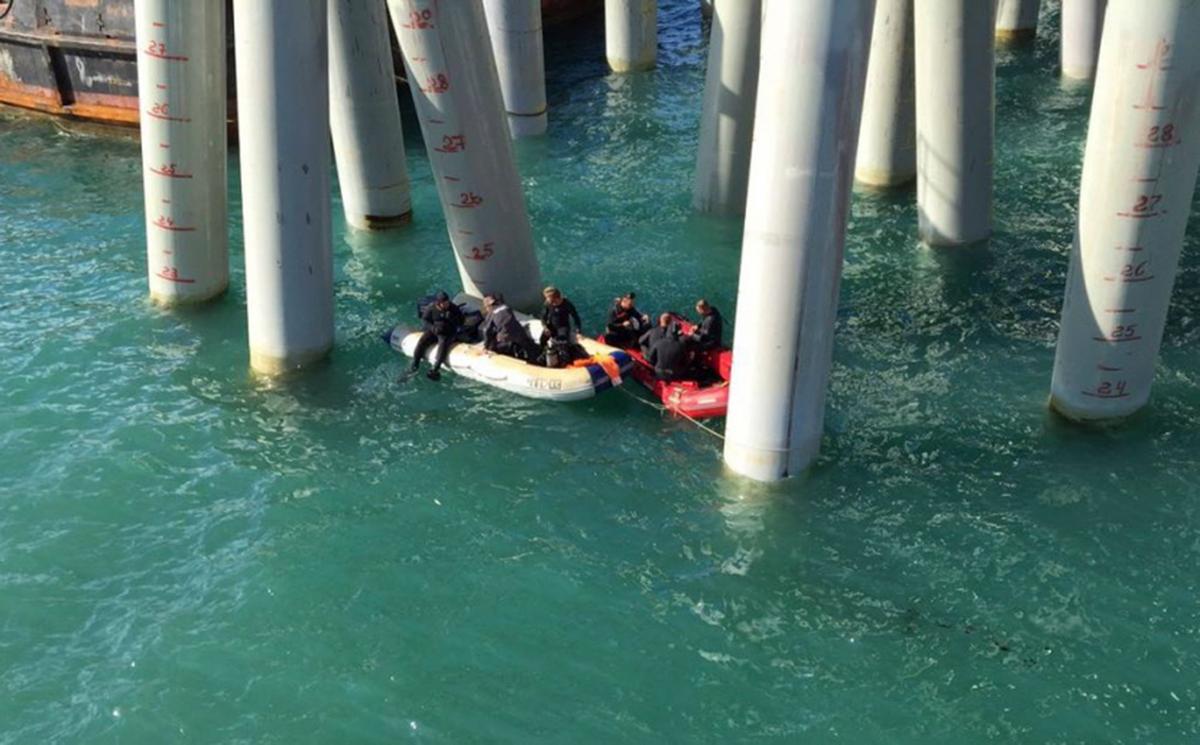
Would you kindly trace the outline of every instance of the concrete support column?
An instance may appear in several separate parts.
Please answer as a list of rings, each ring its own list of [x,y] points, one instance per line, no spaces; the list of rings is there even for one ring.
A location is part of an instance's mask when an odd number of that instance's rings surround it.
[[[657,0],[605,0],[606,55],[611,69],[619,73],[649,70],[655,68],[657,55]]]
[[[865,185],[877,187],[891,187],[908,183],[916,177],[916,114],[914,85],[913,0],[877,0],[873,26],[871,48],[857,157],[856,180]]]
[[[773,481],[798,473],[815,459],[820,444],[856,146],[870,42],[874,0],[811,0],[802,3],[771,0],[766,7],[751,176],[740,274],[732,377],[724,456],[731,470],[759,481]]]
[[[541,280],[520,179],[517,171],[496,66],[492,58],[484,10],[479,0],[389,0],[389,7],[398,35],[434,178],[437,184],[464,290],[477,298],[495,290],[503,293],[512,306],[529,310],[541,304]]]
[[[328,0],[330,125],[340,187],[346,220],[352,227],[363,230],[395,227],[411,221],[411,200],[402,129],[384,0]]]
[[[168,0],[138,0],[135,10],[149,289],[152,300],[167,305],[202,302],[223,293],[228,286],[226,96],[225,12],[223,3]]]
[[[1094,76],[1101,43],[1107,0],[1062,0],[1060,52],[1062,73],[1065,77],[1090,81]]]
[[[693,204],[697,211],[721,215],[741,215],[745,210],[748,184],[759,68],[759,55],[762,21],[762,0],[716,0],[711,31],[694,188]]]
[[[330,154],[327,15],[327,0],[234,0],[238,95],[240,167],[243,199],[247,306],[251,363],[256,372],[275,374],[303,367],[325,356],[332,346],[334,333],[330,195]]]
[[[541,0],[484,0],[489,31],[512,137],[516,138],[541,135],[547,130],[547,111],[541,6]]]
[[[995,33],[997,41],[1002,44],[1012,45],[1025,43],[1035,39],[1040,8],[1041,0],[998,0],[998,7],[995,28]]]
[[[918,191],[920,236],[928,245],[941,246],[962,245],[986,239],[991,233],[993,177],[994,119],[994,2],[990,0],[915,0]]]
[[[1077,232],[1072,252],[1052,383],[1051,406],[1064,415],[1075,420],[1100,420],[1130,415],[1147,403],[1200,163],[1200,116],[1195,82],[1200,78],[1200,45],[1196,45],[1196,30],[1200,28],[1200,0],[1114,0],[1109,5],[1094,94],[1082,177]]]

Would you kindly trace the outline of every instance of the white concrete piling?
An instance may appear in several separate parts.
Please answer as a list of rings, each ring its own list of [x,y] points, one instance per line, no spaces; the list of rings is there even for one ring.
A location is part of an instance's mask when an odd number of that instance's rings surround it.
[[[998,6],[995,27],[995,35],[998,43],[1009,45],[1023,44],[1033,40],[1036,35],[1041,0],[998,0]]]
[[[389,7],[398,35],[434,178],[437,183],[465,293],[478,297],[493,291],[502,292],[512,306],[529,310],[541,304],[541,280],[521,184],[515,163],[496,66],[493,60],[483,6],[477,1],[431,3],[426,0],[389,0]]]
[[[756,480],[773,481],[798,473],[816,458],[821,438],[855,154],[875,0],[812,0],[802,3],[771,0],[766,7],[751,176],[740,273],[732,379],[723,458],[733,471]]]
[[[700,212],[722,215],[741,215],[745,211],[753,133],[762,22],[762,0],[716,0],[712,23],[694,184],[693,205]]]
[[[875,187],[894,187],[911,182],[916,176],[916,114],[914,84],[913,0],[877,0],[874,19],[870,55],[856,163],[856,180],[862,184]]]
[[[1062,0],[1060,50],[1061,67],[1063,75],[1068,78],[1083,80],[1091,80],[1095,75],[1103,31],[1107,0]]]
[[[1111,1],[1108,8],[1088,132],[1075,241],[1073,245],[1052,383],[1051,407],[1074,420],[1104,420],[1130,415],[1147,404],[1200,163],[1200,111],[1195,84],[1200,77],[1200,48],[1194,35],[1200,26],[1200,0]]]
[[[991,234],[993,178],[994,116],[994,3],[990,0],[915,0],[918,193],[920,236],[930,246],[964,245],[985,239]]]
[[[225,15],[223,2],[186,3],[175,0],[139,0],[135,7],[138,76],[149,289],[151,299],[166,306],[202,302],[222,294],[229,284],[226,191],[227,133]]]
[[[610,67],[614,72],[623,73],[650,70],[656,66],[657,54],[657,0],[605,0],[606,55]]]
[[[301,368],[325,356],[332,347],[334,333],[330,193],[331,154],[330,149],[326,0],[234,0],[234,8],[242,192],[250,355],[253,369],[267,375]]]
[[[360,230],[384,229],[411,222],[411,198],[386,11],[384,0],[328,0],[330,125],[341,195],[347,223]]]
[[[541,0],[484,0],[491,41],[507,113],[510,133],[515,138],[541,135],[547,131],[547,111],[541,6]]]

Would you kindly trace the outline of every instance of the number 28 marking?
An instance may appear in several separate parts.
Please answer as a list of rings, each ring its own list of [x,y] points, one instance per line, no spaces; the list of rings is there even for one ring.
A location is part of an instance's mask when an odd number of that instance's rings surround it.
[[[1147,141],[1151,143],[1167,145],[1175,142],[1175,135],[1176,129],[1174,124],[1168,124],[1160,126],[1151,126],[1147,135]]]

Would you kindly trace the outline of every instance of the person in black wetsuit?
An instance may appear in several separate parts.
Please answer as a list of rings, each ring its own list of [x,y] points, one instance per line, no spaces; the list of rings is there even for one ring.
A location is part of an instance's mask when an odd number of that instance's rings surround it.
[[[502,294],[497,293],[485,296],[484,303],[486,317],[481,327],[485,351],[509,356],[528,362],[535,362],[539,351],[538,346],[533,340],[526,329],[516,317],[514,313],[505,303]]]
[[[647,360],[654,368],[656,378],[663,381],[674,381],[687,377],[689,366],[689,354],[687,344],[674,327],[671,316],[667,313],[660,317],[660,327],[644,336],[650,342],[645,355]]]
[[[409,369],[410,374],[415,374],[430,347],[437,344],[437,352],[433,368],[427,374],[428,379],[436,381],[440,379],[440,369],[446,360],[450,347],[464,324],[463,312],[453,303],[445,292],[438,292],[433,302],[426,307],[421,317],[424,332],[418,341],[414,354],[413,361]]]
[[[696,311],[700,316],[700,320],[688,338],[690,342],[694,344],[697,350],[704,351],[720,348],[722,344],[723,330],[723,319],[718,309],[709,304],[707,300],[701,299],[696,302]]]
[[[577,342],[577,337],[581,330],[581,320],[577,310],[571,301],[563,296],[560,290],[552,286],[543,291],[545,302],[542,318],[543,329],[540,341],[544,349],[543,362],[548,367],[562,367],[572,360],[586,356],[586,352]]]
[[[635,293],[630,292],[615,300],[608,316],[605,332],[605,344],[622,349],[633,347],[643,333],[649,329],[649,318],[640,312],[634,305]]]
[[[543,330],[542,341],[552,340],[574,343],[582,325],[577,309],[556,287],[550,286],[543,291],[545,304],[542,316]]]
[[[643,355],[648,355],[650,349],[659,341],[669,335],[677,334],[678,330],[675,326],[673,315],[664,312],[659,318],[658,325],[641,335],[638,340],[638,344]]]

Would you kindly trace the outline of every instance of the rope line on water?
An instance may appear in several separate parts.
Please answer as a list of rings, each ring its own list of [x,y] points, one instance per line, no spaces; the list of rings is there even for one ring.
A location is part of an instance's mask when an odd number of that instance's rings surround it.
[[[666,407],[647,400],[631,392],[622,384],[616,389],[636,401],[652,408],[660,412],[666,412]]]
[[[672,413],[674,413],[686,419],[702,430],[722,441],[726,439],[724,434],[707,425],[685,413],[680,411],[677,411]]]
[[[684,418],[702,430],[723,441],[725,440],[725,436],[721,433],[682,411],[672,410],[665,406],[651,402],[629,391],[623,385],[618,387],[621,392],[637,401],[662,413],[670,412],[674,415]]]
[[[662,413],[669,412],[676,416],[686,419],[700,429],[722,441],[727,441],[727,436],[693,417],[681,411],[673,411],[667,407],[647,400],[629,391],[623,385],[618,387],[621,392],[638,402]],[[790,453],[792,448],[772,448],[759,445],[749,446],[760,451],[774,453]]]

